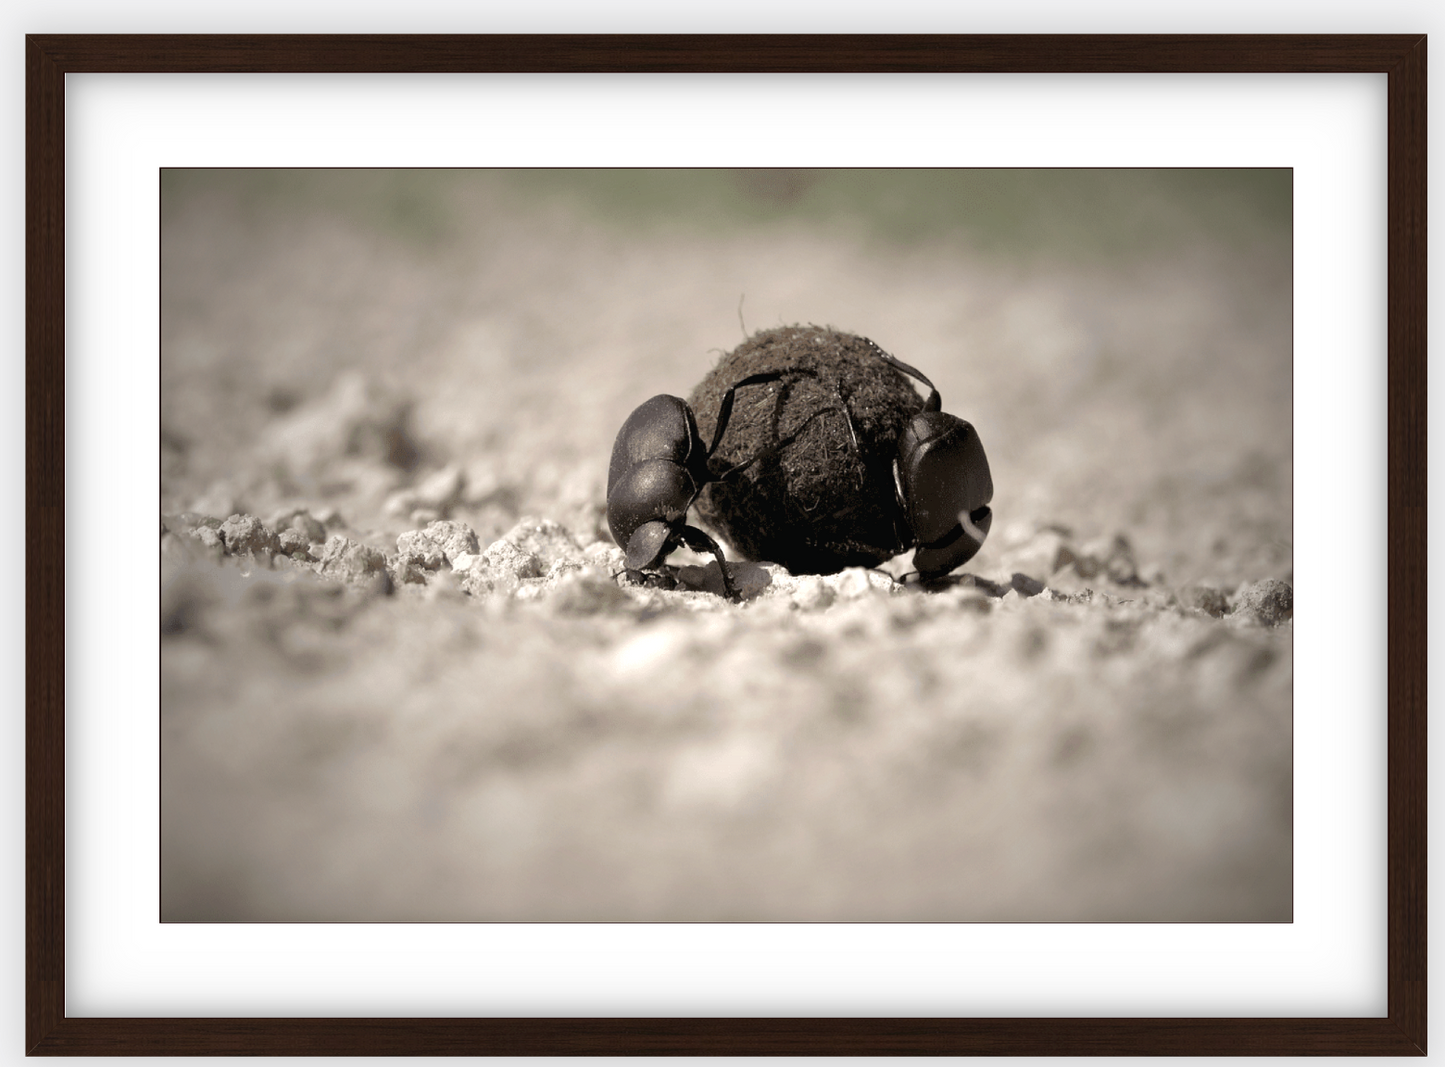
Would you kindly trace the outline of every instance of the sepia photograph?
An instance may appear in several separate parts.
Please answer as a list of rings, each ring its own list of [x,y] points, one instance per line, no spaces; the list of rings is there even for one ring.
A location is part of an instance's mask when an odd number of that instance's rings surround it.
[[[1293,183],[1290,169],[164,170],[160,172],[161,921],[170,922],[1291,922],[1293,918]]]

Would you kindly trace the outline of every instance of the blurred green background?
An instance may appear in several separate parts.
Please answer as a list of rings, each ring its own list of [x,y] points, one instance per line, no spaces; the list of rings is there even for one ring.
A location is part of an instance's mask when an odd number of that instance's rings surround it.
[[[801,224],[811,228],[840,229],[865,240],[897,244],[959,238],[983,252],[1006,256],[1084,258],[1136,255],[1206,237],[1235,246],[1287,232],[1291,224],[1292,172],[1287,169],[826,169],[286,170],[187,170],[162,172],[163,203],[172,210],[202,191],[225,190],[259,213],[328,211],[422,246],[444,244],[456,234],[468,195],[480,188],[515,199],[520,208],[567,208],[592,221],[636,231],[683,228],[703,235],[756,225]]]

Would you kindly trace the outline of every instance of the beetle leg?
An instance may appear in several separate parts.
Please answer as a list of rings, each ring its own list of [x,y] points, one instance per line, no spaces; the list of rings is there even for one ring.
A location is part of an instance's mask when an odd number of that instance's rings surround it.
[[[829,408],[812,414],[791,434],[759,452],[749,459],[728,469],[713,479],[713,481],[728,481],[758,461],[771,457],[798,438],[815,419],[829,413],[834,409]]]
[[[764,372],[746,377],[728,388],[721,401],[713,439],[707,454],[709,458],[716,452],[724,435],[731,416],[736,391],[746,386],[781,380],[788,375],[817,376],[813,370],[806,368],[799,368],[786,371]]]
[[[941,398],[937,389],[929,379],[919,371],[888,353],[869,338],[860,338],[873,350],[875,354],[895,368],[917,379],[929,388],[930,392],[925,402],[924,410],[930,412],[936,412],[941,410]]]
[[[612,576],[614,580],[625,578],[628,584],[668,590],[677,589],[677,581],[671,575],[660,572],[652,572],[629,568],[625,568]]]
[[[726,559],[718,543],[700,529],[690,526],[683,526],[677,531],[679,539],[689,548],[697,552],[711,552],[717,559],[727,599],[738,602],[741,597],[729,573]]]

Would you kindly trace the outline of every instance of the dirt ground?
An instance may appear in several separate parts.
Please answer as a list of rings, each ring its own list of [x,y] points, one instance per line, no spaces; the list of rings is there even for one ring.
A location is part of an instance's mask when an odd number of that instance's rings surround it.
[[[1289,921],[1292,915],[1291,235],[1288,174],[1247,172],[610,172],[167,173],[162,200],[162,907],[165,920]],[[810,322],[868,336],[930,376],[949,410],[975,424],[992,465],[994,526],[983,550],[937,590],[899,583],[908,554],[877,570],[794,576],[768,561],[737,562],[742,603],[721,599],[715,563],[678,551],[678,591],[623,586],[605,519],[606,471],[615,434],[633,408],[657,392],[686,396],[720,357],[757,329]]]

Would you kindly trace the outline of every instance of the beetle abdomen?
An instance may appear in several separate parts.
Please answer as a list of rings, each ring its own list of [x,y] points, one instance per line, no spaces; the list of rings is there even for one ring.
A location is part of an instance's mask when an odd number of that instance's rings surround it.
[[[633,532],[644,523],[658,520],[669,523],[683,519],[698,488],[689,472],[670,459],[653,459],[634,464],[615,479],[609,490],[608,521],[613,537],[620,546],[627,546]]]
[[[697,463],[702,447],[692,412],[679,397],[661,394],[649,399],[632,412],[618,433],[609,465],[608,494],[610,499],[615,484],[630,470],[644,462],[652,460],[666,460],[683,467]]]

